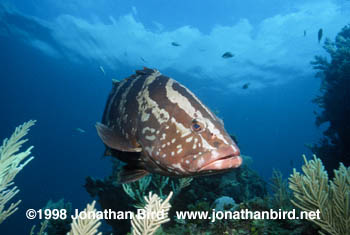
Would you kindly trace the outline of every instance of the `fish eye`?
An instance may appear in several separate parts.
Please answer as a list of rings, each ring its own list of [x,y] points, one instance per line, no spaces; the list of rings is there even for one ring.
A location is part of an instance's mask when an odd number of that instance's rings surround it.
[[[192,122],[192,130],[196,132],[200,132],[200,131],[204,130],[204,125],[197,120],[195,118]]]
[[[192,126],[195,131],[199,131],[201,129],[200,125],[199,125],[196,123],[195,122]]]

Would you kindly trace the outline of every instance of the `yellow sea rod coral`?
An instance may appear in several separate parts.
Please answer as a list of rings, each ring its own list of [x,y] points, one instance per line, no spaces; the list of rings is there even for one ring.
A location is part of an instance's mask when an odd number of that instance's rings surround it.
[[[132,235],[153,235],[160,226],[164,223],[169,221],[168,213],[171,207],[169,202],[173,194],[171,191],[167,198],[163,200],[156,194],[149,192],[148,198],[145,195],[145,200],[146,204],[144,208],[145,213],[146,217],[142,218],[134,214],[134,215],[131,221],[132,229]],[[93,218],[83,219],[78,217],[78,218],[73,220],[71,224],[71,231],[66,235],[102,235],[102,233],[98,232],[98,228],[101,224],[99,217]],[[91,212],[96,213],[97,211],[95,208],[95,200],[90,204],[88,204],[85,210],[86,214]],[[146,216],[153,216],[154,217],[148,217]]]
[[[102,233],[98,232],[98,228],[101,224],[100,219],[98,218],[92,218],[82,219],[78,217],[78,218],[73,220],[71,224],[71,232],[66,235],[102,235]],[[90,204],[87,204],[87,206],[85,210],[83,210],[87,213],[92,213],[90,212],[96,213],[95,205],[96,201],[94,201]]]
[[[4,140],[2,145],[0,148],[0,224],[8,217],[16,211],[21,200],[11,204],[6,210],[5,208],[6,204],[20,191],[16,186],[13,186],[14,182],[13,181],[18,172],[22,170],[34,157],[27,158],[31,153],[32,145],[26,151],[22,152],[18,152],[23,144],[28,140],[22,137],[26,136],[31,126],[35,124],[36,120],[30,120],[22,125],[18,126],[10,138]],[[26,159],[25,163],[22,161]]]
[[[292,174],[289,179],[289,187],[293,192],[296,200],[291,200],[292,203],[304,211],[320,211],[320,219],[309,220],[321,227],[320,234],[345,235],[350,234],[350,167],[346,168],[341,162],[338,170],[334,170],[335,176],[333,180],[328,180],[328,175],[324,168],[321,160],[314,155],[314,159],[307,162],[305,155],[303,155],[305,163],[302,168],[304,174],[301,174],[294,169]]]

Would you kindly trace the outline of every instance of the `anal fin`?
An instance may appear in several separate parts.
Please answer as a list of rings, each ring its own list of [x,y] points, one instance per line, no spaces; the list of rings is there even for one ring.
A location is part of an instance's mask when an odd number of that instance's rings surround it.
[[[149,174],[149,172],[143,169],[129,169],[128,166],[126,166],[119,172],[118,177],[118,183],[130,183],[138,180]]]
[[[126,138],[116,132],[116,131],[101,123],[96,123],[96,128],[99,136],[104,143],[105,144],[110,148],[122,151],[129,152],[141,152],[142,149],[137,147],[131,146],[131,145]]]

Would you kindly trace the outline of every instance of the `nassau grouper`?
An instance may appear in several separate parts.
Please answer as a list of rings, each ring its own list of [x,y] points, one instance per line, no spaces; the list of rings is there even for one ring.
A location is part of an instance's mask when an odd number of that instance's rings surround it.
[[[173,79],[163,75],[159,71],[145,68],[133,75],[119,82],[114,80],[112,90],[108,98],[101,123],[96,124],[98,134],[106,146],[105,155],[111,155],[127,163],[119,173],[118,182],[125,183],[135,181],[150,173],[155,173],[167,176],[187,177],[192,176],[213,174],[239,167],[242,163],[239,149],[236,144],[225,131],[222,120],[217,117],[188,89]]]

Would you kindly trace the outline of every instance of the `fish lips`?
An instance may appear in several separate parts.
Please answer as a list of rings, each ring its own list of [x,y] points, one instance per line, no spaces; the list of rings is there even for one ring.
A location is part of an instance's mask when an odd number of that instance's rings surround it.
[[[223,171],[233,168],[239,167],[242,163],[242,159],[240,155],[240,151],[236,147],[230,146],[222,147],[212,151],[203,154],[198,158],[191,163],[192,166],[196,166],[189,171],[200,173]]]

